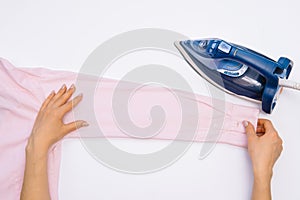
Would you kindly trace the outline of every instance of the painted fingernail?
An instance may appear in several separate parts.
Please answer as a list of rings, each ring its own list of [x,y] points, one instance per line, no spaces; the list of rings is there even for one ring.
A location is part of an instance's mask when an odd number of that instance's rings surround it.
[[[84,127],[86,127],[90,125],[88,123],[84,121],[85,122],[82,122],[81,126]]]
[[[247,127],[248,125],[248,121],[244,121],[242,122],[244,127]]]

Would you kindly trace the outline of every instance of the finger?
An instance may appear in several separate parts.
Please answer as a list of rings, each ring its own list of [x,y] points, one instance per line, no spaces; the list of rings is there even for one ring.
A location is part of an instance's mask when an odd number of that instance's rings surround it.
[[[248,140],[250,138],[257,137],[256,132],[253,125],[249,122],[248,121],[244,121],[243,124],[244,125]]]
[[[77,121],[72,122],[64,125],[64,131],[65,135],[77,129],[88,126],[90,125],[85,121],[81,120],[77,120]]]
[[[256,133],[257,136],[260,137],[264,135],[266,133]]]
[[[57,99],[61,97],[66,91],[66,86],[64,83],[57,93],[53,98],[51,102],[48,104],[53,105],[54,105]]]
[[[269,131],[267,130],[275,130],[271,121],[267,119],[259,119],[258,122],[258,126],[260,126],[264,127],[266,133],[267,132]]]
[[[45,109],[53,97],[54,97],[55,93],[53,90],[44,101],[40,109],[41,110]]]
[[[73,83],[68,90],[59,98],[54,102],[54,105],[58,107],[63,105],[64,104],[68,101],[75,91],[75,87]]]
[[[61,107],[62,109],[62,111],[64,114],[70,111],[71,109],[72,111],[72,108],[77,106],[81,100],[82,100],[83,96],[84,95],[80,94],[73,99],[65,104]]]
[[[256,131],[256,133],[265,133],[265,128],[261,126],[257,126]]]

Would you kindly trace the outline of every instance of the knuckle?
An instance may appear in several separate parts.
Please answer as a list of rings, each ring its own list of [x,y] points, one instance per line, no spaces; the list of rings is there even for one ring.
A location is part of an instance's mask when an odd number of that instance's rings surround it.
[[[51,115],[52,114],[52,110],[48,108],[47,107],[44,111],[45,114],[47,115]]]
[[[51,119],[55,118],[59,118],[61,115],[61,114],[58,109],[52,109],[46,108],[43,112],[44,116],[46,116],[50,119],[53,118]]]
[[[62,129],[62,133],[65,134],[69,132],[69,130],[67,126],[63,126]]]
[[[70,89],[66,92],[66,93],[70,95],[74,93],[74,90]]]
[[[69,98],[72,93],[70,92],[72,91],[67,91],[63,96],[64,100],[65,99]]]
[[[283,142],[283,141],[280,137],[279,142],[282,146]]]
[[[277,131],[275,130],[271,132],[272,138],[277,139],[279,139],[280,138]]]
[[[274,141],[276,145],[281,147],[283,143],[282,139],[280,138],[276,138],[276,140]]]
[[[68,101],[70,102],[66,103],[64,107],[66,108],[64,109],[68,109],[67,110],[73,107],[73,101]]]
[[[53,109],[55,110],[51,110],[53,111],[51,112],[53,117],[60,117],[61,113],[58,109]]]

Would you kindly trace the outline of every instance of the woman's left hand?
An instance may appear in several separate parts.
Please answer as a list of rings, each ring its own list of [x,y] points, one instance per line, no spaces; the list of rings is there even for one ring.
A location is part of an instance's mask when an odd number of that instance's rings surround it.
[[[75,91],[75,86],[73,85],[68,89],[64,84],[57,93],[53,91],[46,99],[42,105],[38,114],[35,121],[30,138],[29,139],[27,147],[29,148],[32,147],[36,148],[44,153],[47,153],[50,147],[61,139],[66,135],[71,132],[77,129],[88,125],[87,121],[80,120],[76,121],[66,124],[63,123],[63,117],[74,107],[79,104],[82,99],[82,93],[70,101],[69,100]]]

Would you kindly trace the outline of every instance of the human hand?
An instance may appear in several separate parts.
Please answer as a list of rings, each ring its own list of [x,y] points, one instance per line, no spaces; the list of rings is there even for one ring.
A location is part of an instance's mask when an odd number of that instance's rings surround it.
[[[250,157],[252,161],[252,165],[255,178],[263,179],[270,182],[272,175],[272,170],[275,163],[281,153],[283,148],[282,145],[282,140],[279,136],[277,132],[270,121],[266,119],[259,119],[258,122],[256,131],[254,130],[254,126],[249,122],[244,121],[244,125],[246,129],[246,133],[248,138],[248,150]]]
[[[69,133],[77,129],[88,125],[87,121],[80,120],[76,121],[66,124],[63,123],[63,117],[74,107],[79,104],[82,99],[82,94],[77,96],[72,100],[68,101],[72,95],[75,91],[75,87],[73,84],[67,91],[67,86],[63,85],[60,90],[56,93],[53,91],[46,99],[42,105],[38,114],[35,121],[32,131],[31,135],[28,141],[27,148],[35,148],[40,152],[46,154],[51,146],[57,142]]]

